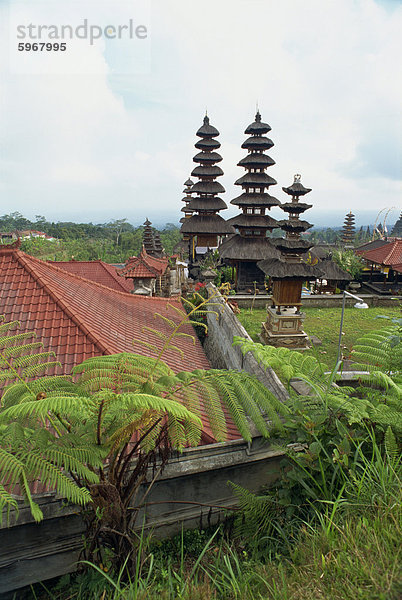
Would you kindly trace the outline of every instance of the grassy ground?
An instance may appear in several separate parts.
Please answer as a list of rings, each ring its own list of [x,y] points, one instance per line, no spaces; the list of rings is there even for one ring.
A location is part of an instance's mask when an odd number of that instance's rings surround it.
[[[402,592],[401,569],[400,565],[401,513],[399,503],[369,509],[366,514],[334,519],[330,528],[327,523],[313,528],[307,526],[301,531],[299,539],[286,559],[278,556],[274,561],[253,561],[246,551],[237,549],[230,545],[213,540],[206,543],[198,555],[189,556],[186,551],[154,561],[145,553],[140,573],[132,579],[131,585],[120,583],[118,578],[93,570],[83,576],[66,576],[55,586],[38,587],[29,597],[38,600],[92,600],[97,597],[103,600],[325,600],[400,600]]]
[[[302,308],[306,315],[304,329],[308,335],[315,335],[322,341],[322,345],[317,347],[318,357],[332,369],[336,361],[341,313],[341,307],[338,308]],[[401,307],[380,307],[378,308],[361,309],[349,308],[345,309],[343,329],[344,334],[342,338],[342,350],[344,358],[349,358],[352,347],[356,340],[367,332],[386,326],[387,321],[374,318],[380,315],[391,317],[401,317]],[[242,309],[238,318],[254,341],[258,341],[262,323],[266,318],[266,309]]]

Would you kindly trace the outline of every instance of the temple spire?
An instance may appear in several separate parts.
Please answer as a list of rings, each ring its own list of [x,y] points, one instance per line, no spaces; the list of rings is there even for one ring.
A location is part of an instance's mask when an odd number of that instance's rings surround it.
[[[341,242],[347,247],[354,247],[355,227],[355,215],[350,211],[345,217],[344,224],[342,229]]]
[[[220,132],[210,124],[209,118],[206,114],[203,119],[203,124],[198,130],[196,134],[200,139],[195,144],[196,149],[200,151],[194,156],[193,160],[197,165],[190,174],[199,180],[191,187],[191,194],[194,196],[187,205],[187,209],[193,211],[193,215],[184,220],[181,229],[182,235],[190,237],[190,263],[196,263],[210,248],[215,248],[219,245],[220,237],[233,232],[232,227],[226,223],[222,217],[218,214],[220,210],[227,208],[226,203],[216,195],[226,192],[224,188],[216,179],[224,174],[222,170],[216,163],[222,162],[222,158],[216,150],[221,146],[217,138]]]
[[[151,228],[152,223],[150,222],[148,218],[147,217],[145,223],[144,221],[143,240],[143,246],[148,254],[152,254],[154,251],[154,236],[152,226]]]
[[[281,189],[291,197],[291,201],[281,205],[281,209],[288,214],[288,219],[277,222],[285,233],[285,237],[273,240],[277,248],[281,253],[280,258],[266,259],[257,264],[272,281],[272,306],[267,308],[267,319],[262,328],[260,338],[266,344],[291,348],[308,348],[308,337],[302,329],[304,315],[300,312],[303,282],[315,279],[321,275],[321,271],[316,265],[302,260],[302,255],[314,245],[310,242],[301,238],[301,234],[308,230],[312,225],[306,221],[300,219],[300,215],[312,206],[299,201],[300,197],[310,193],[311,189],[303,186],[300,174],[295,174],[293,184]]]
[[[261,270],[256,266],[256,262],[268,256],[277,255],[275,250],[267,237],[267,233],[278,227],[277,221],[267,214],[272,206],[279,206],[281,202],[269,194],[269,188],[278,182],[265,172],[270,167],[274,165],[275,161],[265,153],[275,144],[265,135],[272,129],[267,123],[262,122],[260,111],[257,106],[256,120],[246,128],[245,133],[249,137],[242,143],[242,148],[247,150],[247,154],[237,165],[245,169],[246,173],[234,183],[242,187],[243,194],[231,200],[231,204],[237,205],[242,212],[227,221],[237,230],[237,235],[225,241],[221,246],[219,250],[222,259],[229,260],[237,269],[236,289],[254,289],[255,282],[263,290],[265,278]]]

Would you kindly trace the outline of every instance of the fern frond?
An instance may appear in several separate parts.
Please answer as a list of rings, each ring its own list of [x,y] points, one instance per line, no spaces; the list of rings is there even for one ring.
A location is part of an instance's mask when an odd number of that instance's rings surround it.
[[[0,526],[3,523],[4,509],[6,509],[7,525],[9,521],[9,517],[11,509],[15,509],[18,518],[18,504],[16,500],[4,487],[0,482]]]
[[[5,409],[0,414],[0,422],[4,423],[11,419],[23,419],[34,415],[39,418],[45,420],[50,412],[59,414],[64,416],[68,416],[72,412],[80,411],[82,418],[88,415],[88,411],[93,405],[93,401],[87,397],[67,396],[56,396],[37,399],[32,395],[28,395],[22,404],[16,404]]]
[[[24,461],[26,465],[26,469],[35,477],[39,478],[42,483],[52,489],[57,488],[58,492],[70,501],[79,505],[84,505],[91,501],[91,496],[89,491],[85,488],[81,488],[71,479],[49,460],[48,460],[38,451],[31,451],[28,456],[24,456]],[[82,465],[83,471],[90,471]],[[96,475],[94,479],[92,476],[93,481],[98,481]],[[78,461],[72,461],[78,467]],[[95,475],[90,472],[91,476]]]
[[[165,322],[172,331],[179,325],[174,321],[163,315],[157,312],[154,313],[154,318],[159,318]]]
[[[183,320],[186,318],[187,314],[185,311],[172,304],[168,303],[167,302],[167,307],[175,311]]]

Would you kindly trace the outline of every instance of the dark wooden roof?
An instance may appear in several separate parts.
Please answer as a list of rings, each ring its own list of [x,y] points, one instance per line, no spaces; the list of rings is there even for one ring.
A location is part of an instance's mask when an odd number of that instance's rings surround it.
[[[298,197],[306,194],[312,191],[313,190],[309,188],[305,188],[301,183],[299,180],[298,182],[294,182],[291,186],[287,187],[282,187],[282,190],[286,193],[293,196]]]
[[[297,253],[301,252],[303,253],[310,249],[314,245],[310,241],[297,239],[292,240],[284,238],[275,238],[271,241],[277,248],[286,253]]]
[[[246,238],[238,234],[224,240],[218,249],[221,259],[251,261],[258,261],[270,257],[279,257],[280,255],[279,251],[271,244],[271,240],[266,237],[252,237]]]
[[[355,249],[355,254],[359,254],[366,251],[378,248],[389,243],[389,241],[380,239],[376,240],[374,240],[366,243],[362,245]]]
[[[291,202],[287,202],[289,203],[282,203],[281,205],[281,209],[288,213],[302,213],[312,207],[313,206],[306,203],[297,202],[299,203]]]
[[[220,198],[215,196],[213,197],[199,197],[193,198],[187,206],[188,211],[194,212],[195,211],[206,211],[204,210],[213,211],[217,211],[222,210],[227,208],[226,203]]]
[[[226,221],[234,226],[238,227],[253,228],[266,228],[273,229],[279,227],[276,220],[271,217],[267,215],[248,215],[242,213],[231,218]]]
[[[321,272],[321,278],[324,278],[330,281],[350,281],[354,278],[347,272],[340,268],[339,265],[332,260],[331,257],[329,257],[319,261],[318,266]]]
[[[219,141],[215,139],[211,138],[203,138],[195,143],[195,147],[198,149],[209,151],[216,149],[218,149],[221,145]]]
[[[214,163],[222,161],[222,159],[221,155],[215,152],[200,152],[193,157],[193,161],[195,162],[204,163]]]
[[[246,139],[241,146],[243,149],[258,150],[265,150],[273,147],[274,143],[268,138],[264,136],[253,136]]]
[[[295,232],[300,231],[305,231],[314,226],[307,221],[296,219],[290,219],[288,220],[284,220],[278,221],[278,224],[283,230]]]
[[[247,173],[239,179],[235,181],[235,185],[255,187],[268,187],[277,183],[275,179],[265,173],[258,173],[252,172],[254,173]]]
[[[265,154],[254,152],[252,152],[238,162],[238,166],[253,168],[262,168],[270,166],[276,163],[272,158]]]
[[[391,232],[391,236],[397,237],[401,237],[402,235],[402,211],[399,218],[395,223],[394,226]]]
[[[248,193],[246,192],[233,199],[230,203],[239,206],[263,206],[267,207],[276,206],[280,206],[280,201],[267,193]]]
[[[206,114],[203,121],[203,125],[197,130],[196,135],[199,137],[215,137],[219,135],[219,131],[209,123],[209,118]]]
[[[266,123],[261,122],[261,116],[259,111],[257,111],[257,113],[255,117],[255,121],[246,128],[245,133],[245,134],[250,135],[260,135],[269,132],[272,128]]]
[[[320,259],[323,259],[329,256],[336,247],[336,244],[319,243],[315,245],[311,251],[313,255]]]
[[[190,187],[192,186],[194,182],[189,178],[189,180],[188,178],[184,184],[186,186]],[[186,193],[187,191],[187,189],[186,189],[182,192]]]
[[[195,183],[192,189],[192,193],[205,194],[215,194],[224,193],[225,189],[219,182],[213,181],[200,181]]]
[[[319,267],[310,265],[303,262],[293,263],[287,262],[278,258],[270,258],[258,262],[257,265],[266,275],[275,279],[285,279],[290,278],[294,279],[311,280],[321,277],[321,271]]]
[[[190,218],[185,220],[181,228],[182,233],[196,234],[199,233],[208,233],[220,235],[229,234],[233,233],[234,231],[233,227],[224,220],[220,215],[216,214],[217,215],[194,215]]]
[[[199,177],[216,177],[221,176],[223,175],[223,171],[219,166],[215,166],[210,165],[206,166],[199,166],[195,167],[191,174],[192,176]]]

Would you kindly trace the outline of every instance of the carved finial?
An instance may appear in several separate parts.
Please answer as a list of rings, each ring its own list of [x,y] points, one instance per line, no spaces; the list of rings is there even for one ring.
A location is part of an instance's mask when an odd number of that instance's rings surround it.
[[[301,179],[301,174],[295,174],[294,177],[294,183],[300,183]]]
[[[206,115],[208,114],[206,114],[203,121],[205,125],[209,125],[209,117]]]
[[[257,106],[257,112],[255,118],[256,122],[261,122],[261,115]]]

